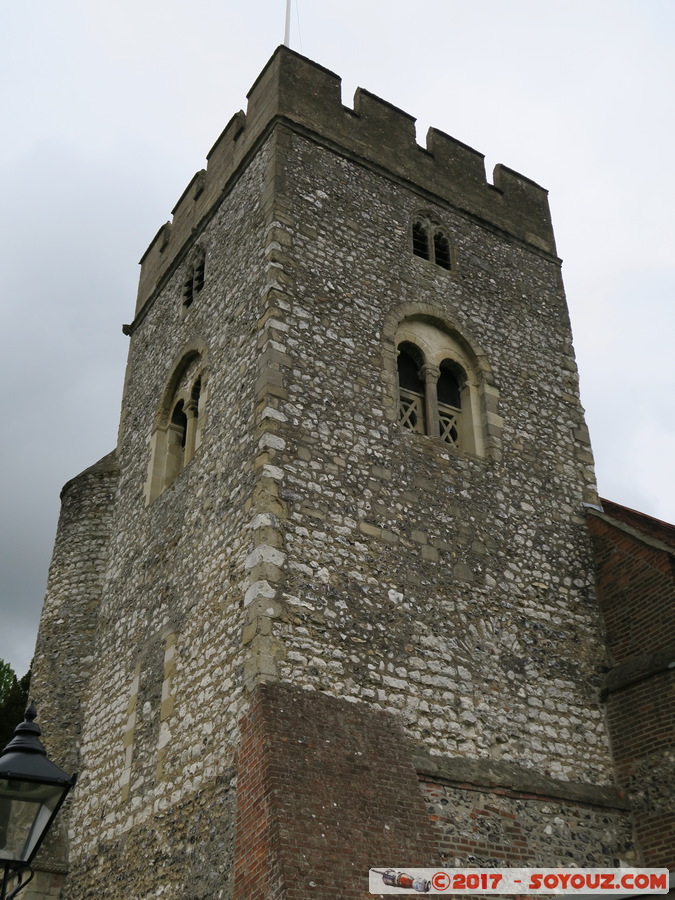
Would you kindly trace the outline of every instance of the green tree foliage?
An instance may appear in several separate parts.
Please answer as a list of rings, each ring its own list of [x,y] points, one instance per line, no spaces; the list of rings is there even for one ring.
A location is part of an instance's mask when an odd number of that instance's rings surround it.
[[[20,679],[17,678],[11,666],[0,659],[0,753],[12,737],[16,726],[23,721],[25,709],[28,703],[31,672],[30,671]]]
[[[11,665],[0,658],[0,705],[4,703],[9,693],[16,675]]]

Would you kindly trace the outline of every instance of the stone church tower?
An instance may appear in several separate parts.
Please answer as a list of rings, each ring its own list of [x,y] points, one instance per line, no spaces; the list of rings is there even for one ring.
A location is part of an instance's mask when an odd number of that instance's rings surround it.
[[[545,189],[501,165],[487,183],[482,155],[434,128],[418,146],[412,117],[364,90],[342,106],[339,77],[284,47],[276,51],[248,94],[247,112],[235,114],[144,255],[130,345],[117,449],[66,485],[37,652],[34,688],[51,757],[81,776],[62,833],[42,858],[43,883],[69,900],[172,898],[247,900],[368,897],[369,866],[639,864],[626,797],[617,790],[599,684],[607,662],[584,504],[598,505],[563,289]]]

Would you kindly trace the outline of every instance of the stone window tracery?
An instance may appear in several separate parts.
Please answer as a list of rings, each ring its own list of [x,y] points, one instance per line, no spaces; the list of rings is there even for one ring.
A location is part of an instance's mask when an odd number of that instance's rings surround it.
[[[417,256],[427,260],[430,260],[429,239],[428,230],[424,222],[420,220],[416,220],[413,224],[412,229],[412,245],[413,253]]]
[[[443,269],[450,270],[451,266],[451,256],[449,240],[442,231],[436,230],[433,237],[434,251],[434,262]]]
[[[481,455],[485,454],[485,440],[480,409],[480,394],[477,376],[469,354],[459,341],[444,329],[428,321],[410,318],[399,325],[396,338],[399,402],[398,424],[411,431],[436,438],[460,450]]]
[[[206,375],[203,368],[203,361],[199,353],[193,351],[185,356],[169,381],[157,414],[151,440],[151,457],[145,491],[147,503],[151,503],[172,484],[191,460],[201,443],[205,419],[206,393]]]
[[[453,268],[451,245],[446,233],[440,224],[428,216],[418,215],[412,222],[412,250],[414,255],[431,262],[443,269],[449,270]]]

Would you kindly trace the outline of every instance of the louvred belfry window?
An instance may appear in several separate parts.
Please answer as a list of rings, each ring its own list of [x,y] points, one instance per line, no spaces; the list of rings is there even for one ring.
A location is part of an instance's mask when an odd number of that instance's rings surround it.
[[[199,247],[193,255],[191,262],[188,266],[183,285],[183,307],[188,308],[192,303],[199,292],[203,289],[205,281],[205,262],[206,264],[205,251]]]

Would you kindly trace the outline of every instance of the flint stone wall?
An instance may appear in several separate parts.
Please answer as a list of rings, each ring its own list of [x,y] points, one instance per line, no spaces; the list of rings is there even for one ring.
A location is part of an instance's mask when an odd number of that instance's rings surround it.
[[[145,867],[135,896],[231,896],[233,769],[240,715],[245,701],[241,677],[242,584],[249,540],[257,353],[256,324],[266,289],[264,187],[270,152],[263,149],[243,174],[199,241],[208,256],[206,286],[187,310],[183,310],[182,293],[188,258],[175,270],[151,307],[132,327],[118,448],[119,482],[111,525],[110,552],[104,579],[82,729],[81,774],[72,813],[68,899],[118,897],[129,870],[137,871],[138,848],[154,862]],[[165,388],[187,350],[197,350],[208,379],[203,442],[177,480],[148,507],[144,493],[150,459],[150,437]],[[194,887],[199,865],[218,873],[218,889]],[[196,881],[212,882],[203,873]]]
[[[510,796],[497,792],[480,792],[424,781],[422,786],[429,813],[439,833],[439,844],[444,866],[472,866],[492,868],[510,866],[550,867],[567,866],[595,867],[601,859],[608,865],[639,865],[640,859],[634,846],[630,815],[626,812],[540,798]]]
[[[323,150],[302,136],[284,134],[287,253],[279,257],[291,288],[279,298],[278,343],[287,360],[280,368],[288,399],[276,403],[283,419],[274,424],[279,445],[272,454],[284,507],[278,523],[285,555],[275,588],[280,605],[271,623],[279,677],[303,686],[396,711],[416,741],[440,753],[507,759],[566,779],[606,782],[612,778],[605,725],[598,701],[599,671],[604,655],[588,542],[580,504],[595,496],[590,452],[585,431],[558,260],[460,214],[439,198],[424,197],[352,160]],[[503,429],[500,444],[493,440],[485,459],[459,453],[444,443],[402,430],[397,423],[394,330],[401,317],[417,313],[452,325],[488,362],[497,385]],[[410,221],[422,206],[444,226],[456,251],[457,267],[450,273],[411,254]]]

